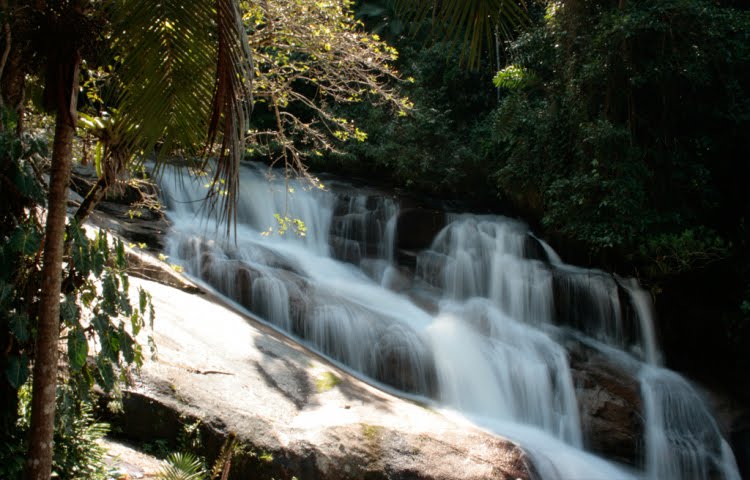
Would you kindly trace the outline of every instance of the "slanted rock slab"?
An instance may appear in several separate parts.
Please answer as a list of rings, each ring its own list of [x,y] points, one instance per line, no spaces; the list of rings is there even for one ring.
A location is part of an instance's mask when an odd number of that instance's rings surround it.
[[[230,478],[323,479],[531,479],[534,470],[522,449],[512,442],[448,418],[424,406],[380,391],[262,324],[219,302],[213,294],[194,295],[147,280],[132,278],[132,288],[142,287],[152,294],[157,316],[152,334],[158,347],[157,357],[146,362],[132,387],[124,393],[124,413],[110,419],[123,437],[139,442],[152,442],[162,438],[176,449],[178,439],[192,435],[196,447],[212,461],[230,436],[240,445],[232,461]]]

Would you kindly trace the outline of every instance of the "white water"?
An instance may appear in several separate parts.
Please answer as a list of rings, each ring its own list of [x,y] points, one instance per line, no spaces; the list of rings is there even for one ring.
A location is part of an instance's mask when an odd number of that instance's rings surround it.
[[[393,200],[349,193],[338,195],[279,178],[269,181],[264,170],[254,167],[242,170],[236,239],[225,240],[224,230],[204,214],[199,201],[206,193],[201,181],[180,180],[179,174],[165,172],[162,186],[173,227],[168,239],[168,254],[190,273],[271,323],[332,358],[373,379],[409,393],[427,397],[489,429],[519,442],[529,452],[543,480],[641,478],[656,480],[715,478],[740,479],[731,453],[706,407],[688,383],[672,372],[657,367],[659,357],[648,295],[633,281],[565,265],[549,246],[532,236],[524,224],[501,217],[457,215],[418,258],[415,278],[404,276],[394,263],[398,206]],[[600,346],[611,362],[637,366],[645,417],[644,459],[641,472],[624,468],[581,450],[584,442],[575,388],[566,350],[558,340],[558,325],[575,328],[586,341]],[[301,219],[307,229],[304,237],[290,230],[279,236],[276,214]],[[405,295],[390,290],[398,284]]]

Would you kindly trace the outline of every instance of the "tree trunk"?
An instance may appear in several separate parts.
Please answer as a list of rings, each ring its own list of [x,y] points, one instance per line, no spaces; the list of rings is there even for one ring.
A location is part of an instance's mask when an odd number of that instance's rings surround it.
[[[72,143],[75,128],[79,57],[76,53],[69,65],[57,65],[66,70],[72,67],[72,77],[65,71],[62,77],[68,84],[60,88],[69,103],[62,109],[64,102],[58,103],[49,190],[42,275],[42,288],[36,342],[33,376],[32,413],[26,476],[27,480],[48,480],[51,475],[55,410],[59,331],[60,298],[65,229],[67,194],[72,162]]]

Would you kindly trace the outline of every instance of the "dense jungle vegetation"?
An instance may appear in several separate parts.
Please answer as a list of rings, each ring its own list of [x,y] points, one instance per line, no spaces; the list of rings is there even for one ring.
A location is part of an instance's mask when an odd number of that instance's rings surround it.
[[[146,324],[150,313],[146,296],[130,305],[121,249],[111,251],[103,236],[88,240],[72,225],[63,244],[65,173],[54,174],[55,166],[70,165],[75,141],[79,161],[90,146],[102,180],[76,218],[82,220],[119,176],[155,152],[199,156],[198,171],[210,152],[224,165],[214,180],[216,205],[231,219],[239,159],[256,159],[368,178],[449,205],[524,218],[569,261],[638,277],[653,294],[660,318],[659,333],[670,366],[729,386],[735,393],[750,396],[744,374],[750,366],[750,39],[750,10],[742,0],[526,0],[522,17],[514,16],[467,51],[460,28],[432,23],[430,16],[411,13],[398,0],[241,2],[200,0],[187,10],[172,2],[116,1],[54,0],[43,2],[1,1],[2,129],[0,133],[0,341],[3,378],[0,384],[0,478],[19,478],[29,429],[29,376],[40,351],[36,336],[50,330],[52,346],[62,337],[67,345],[65,384],[58,391],[57,441],[68,450],[55,452],[54,467],[62,478],[74,478],[95,453],[85,440],[102,432],[88,415],[88,393],[94,382],[114,391],[124,367],[141,362],[143,353],[132,337]],[[53,324],[40,322],[47,275],[42,267],[51,234],[36,207],[58,205],[58,270],[64,297],[51,294]],[[108,347],[87,363],[87,338],[95,336]],[[82,323],[81,309],[93,311],[98,321],[91,329]],[[180,34],[188,23],[206,36]],[[245,31],[232,30],[238,11]],[[130,326],[114,321],[116,313],[130,318]],[[172,44],[174,59],[159,49]],[[106,283],[99,296],[94,276]],[[241,81],[253,69],[253,85]],[[42,171],[54,171],[46,183]]]

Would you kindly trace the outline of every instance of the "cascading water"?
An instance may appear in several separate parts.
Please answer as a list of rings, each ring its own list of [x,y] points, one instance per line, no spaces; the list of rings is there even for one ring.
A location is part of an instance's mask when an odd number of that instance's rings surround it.
[[[524,224],[501,217],[463,215],[452,217],[429,249],[418,254],[416,272],[407,276],[394,262],[398,204],[391,199],[348,191],[338,194],[305,187],[304,183],[268,178],[268,170],[254,166],[243,169],[235,235],[226,240],[220,228],[199,204],[206,192],[201,182],[182,180],[179,172],[165,171],[161,186],[173,227],[168,238],[168,255],[184,266],[187,272],[287,333],[351,369],[382,384],[434,401],[518,442],[529,452],[542,479],[648,478],[652,480],[716,478],[739,479],[733,457],[710,414],[690,385],[672,372],[659,368],[648,297],[635,282],[563,264],[551,248],[531,235]],[[638,371],[646,427],[642,471],[619,466],[584,451],[585,443],[573,376],[563,336],[572,328],[585,344],[596,345],[614,363],[628,363],[628,371]],[[300,218],[306,230],[279,234],[279,218]]]

